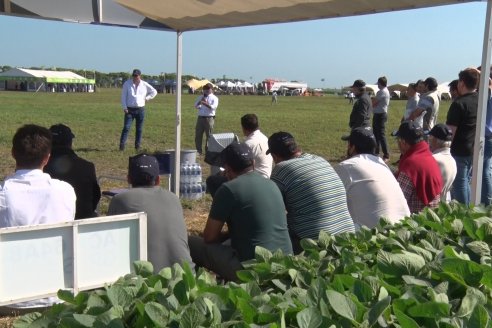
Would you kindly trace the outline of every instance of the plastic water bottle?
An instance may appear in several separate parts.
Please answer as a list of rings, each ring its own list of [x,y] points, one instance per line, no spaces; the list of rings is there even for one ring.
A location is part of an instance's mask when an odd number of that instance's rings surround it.
[[[184,188],[183,199],[189,200],[190,198],[190,188],[191,190],[189,183],[184,183]]]
[[[202,188],[201,183],[197,183],[195,184],[196,186],[196,191],[195,200],[197,200],[201,199],[203,194],[202,193]]]
[[[185,199],[185,184],[181,182],[180,185],[180,197],[181,199]]]
[[[197,183],[201,183],[202,181],[202,169],[199,163],[195,163],[196,165],[196,181]]]
[[[181,183],[179,184],[184,184],[185,176],[186,172],[185,167],[185,163],[181,163],[180,170],[180,181]]]
[[[196,163],[194,163],[190,165],[190,183],[192,183],[192,184],[197,182],[197,178],[196,174],[197,172]]]

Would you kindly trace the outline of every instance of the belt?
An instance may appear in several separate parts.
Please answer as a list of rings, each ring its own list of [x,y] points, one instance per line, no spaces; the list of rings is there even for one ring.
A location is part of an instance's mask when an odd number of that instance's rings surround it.
[[[133,111],[140,110],[144,108],[145,107],[127,107],[128,110]]]
[[[215,116],[199,116],[199,118],[215,118]]]

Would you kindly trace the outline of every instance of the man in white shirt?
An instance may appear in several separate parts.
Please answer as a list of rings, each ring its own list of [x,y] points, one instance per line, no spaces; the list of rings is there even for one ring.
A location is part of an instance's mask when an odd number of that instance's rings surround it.
[[[256,171],[266,178],[269,178],[272,170],[273,159],[271,155],[265,153],[268,149],[268,138],[259,129],[258,117],[254,114],[246,114],[241,119],[241,125],[245,138],[244,142],[250,149],[254,157],[254,171]]]
[[[400,221],[406,216],[410,215],[410,211],[403,193],[396,179],[390,169],[381,158],[375,155],[376,140],[370,127],[360,127],[352,130],[350,136],[341,138],[348,141],[347,152],[348,159],[340,163],[335,168],[345,187],[347,196],[348,209],[357,228],[364,225],[370,228],[374,227],[382,217],[393,223]]]
[[[389,151],[387,142],[385,134],[385,128],[387,120],[387,116],[390,99],[390,95],[389,91],[387,87],[387,78],[384,76],[379,77],[377,83],[379,90],[376,95],[373,99],[373,129],[376,140],[376,145],[375,154],[379,155],[380,147],[383,153],[383,160],[387,162],[389,159]]]
[[[213,86],[211,83],[207,83],[207,84],[203,86],[203,95],[199,96],[195,103],[195,107],[198,111],[198,115],[195,130],[195,144],[198,154],[203,154],[202,144],[203,140],[203,135],[205,132],[207,142],[209,137],[213,130],[215,117],[217,108],[219,103],[219,99],[213,94]]]
[[[61,222],[74,220],[76,196],[73,187],[66,182],[52,178],[47,174],[42,172],[50,157],[52,138],[51,132],[47,129],[38,125],[28,124],[18,129],[13,138],[12,154],[16,162],[16,170],[14,174],[6,179],[0,186],[0,228]],[[22,309],[43,307],[52,305],[58,299],[54,298],[43,299],[9,305],[9,308]],[[4,307],[0,311],[4,313]]]
[[[141,143],[145,113],[145,102],[154,98],[157,94],[156,89],[149,84],[141,79],[141,71],[138,69],[134,69],[132,73],[132,79],[127,80],[123,85],[121,97],[121,103],[124,114],[124,123],[120,139],[120,143],[119,147],[120,151],[124,150],[129,131],[131,127],[133,120],[137,120],[136,121],[135,149],[139,150]]]
[[[433,127],[429,133],[429,139],[428,139],[430,150],[432,151],[433,155],[439,166],[441,173],[443,184],[441,195],[441,201],[449,202],[451,198],[450,192],[457,173],[457,167],[455,159],[451,155],[450,149],[453,133],[445,124],[438,124]]]

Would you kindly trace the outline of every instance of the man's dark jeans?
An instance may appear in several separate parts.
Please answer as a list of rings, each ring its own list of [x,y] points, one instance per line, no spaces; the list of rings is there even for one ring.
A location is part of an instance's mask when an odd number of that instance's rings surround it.
[[[143,128],[144,119],[145,115],[145,111],[144,107],[137,109],[128,109],[128,113],[125,114],[124,118],[124,122],[123,129],[121,134],[120,143],[120,150],[124,149],[128,135],[130,129],[132,124],[133,120],[136,120],[135,148],[137,149],[140,148]]]
[[[383,158],[389,158],[389,154],[388,150],[387,141],[385,135],[385,127],[387,120],[387,113],[375,113],[373,117],[373,132],[376,139],[376,154],[379,154],[380,148],[381,147],[383,154]]]

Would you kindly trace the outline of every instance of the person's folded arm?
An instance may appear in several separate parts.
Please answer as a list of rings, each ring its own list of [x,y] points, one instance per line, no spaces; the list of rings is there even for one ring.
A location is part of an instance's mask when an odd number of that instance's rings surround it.
[[[225,241],[226,237],[224,233],[222,233],[222,229],[224,225],[224,222],[217,219],[215,219],[211,217],[209,217],[206,223],[206,225],[203,234],[203,238],[206,244],[207,243],[221,243],[224,239]]]

